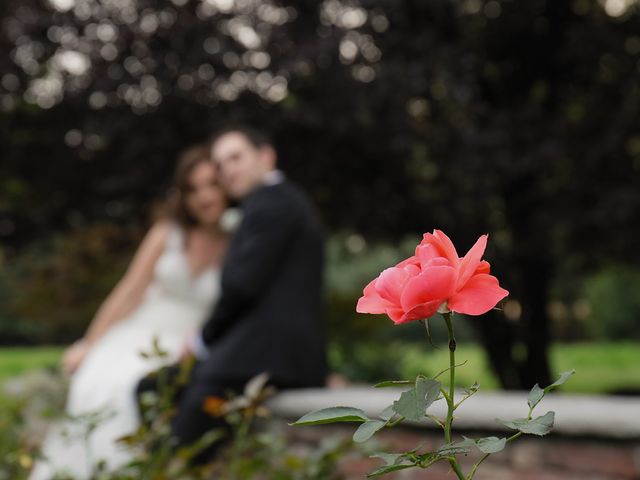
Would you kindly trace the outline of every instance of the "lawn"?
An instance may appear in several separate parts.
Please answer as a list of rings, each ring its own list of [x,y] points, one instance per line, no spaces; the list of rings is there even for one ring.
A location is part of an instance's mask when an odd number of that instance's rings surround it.
[[[578,373],[565,385],[564,392],[603,393],[622,391],[631,391],[640,392],[640,342],[612,343],[557,344],[551,348],[552,367],[555,373],[575,368]],[[0,348],[0,383],[9,378],[36,368],[55,367],[63,350],[59,347],[41,347],[37,348]],[[488,367],[484,353],[481,348],[471,345],[462,345],[457,351],[456,358],[457,362],[469,361],[465,365],[457,369],[457,382],[459,386],[470,385],[477,380],[485,390],[498,388],[497,382]],[[435,350],[412,345],[402,347],[401,363],[399,367],[407,379],[419,373],[434,374],[448,365],[448,351],[443,348]]]
[[[562,389],[567,392],[596,393],[635,392],[640,394],[640,342],[623,342],[619,343],[597,343],[557,344],[552,347],[550,354],[552,367],[554,374],[576,368],[577,373]],[[456,352],[456,363],[467,361],[465,365],[457,369],[456,373],[458,386],[470,385],[477,380],[484,390],[499,388],[497,380],[490,370],[483,350],[477,346],[462,345]],[[448,365],[448,350],[444,348],[428,351],[424,349],[410,348],[404,351],[402,370],[407,378],[425,370],[424,365],[430,370],[426,373],[434,374]]]
[[[40,368],[56,368],[63,349],[59,347],[16,347],[14,348],[0,348],[0,383],[7,379],[18,375],[30,370]]]

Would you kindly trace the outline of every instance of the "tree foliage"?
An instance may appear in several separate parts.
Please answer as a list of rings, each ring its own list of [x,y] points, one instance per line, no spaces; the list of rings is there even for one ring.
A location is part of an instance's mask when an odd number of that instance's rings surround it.
[[[258,1],[252,0],[102,0],[4,0],[2,4],[0,127],[3,160],[0,169],[0,235],[5,246],[15,249],[51,232],[107,218],[121,222],[140,221],[149,202],[161,195],[178,150],[205,138],[214,126],[234,119],[265,126],[275,137],[284,169],[307,189],[319,205],[329,228],[355,230],[370,238],[398,239],[407,234],[442,228],[464,243],[487,231],[492,235],[494,265],[520,305],[521,314],[507,320],[501,315],[479,322],[479,331],[504,386],[519,387],[551,380],[545,356],[550,333],[546,304],[554,287],[604,263],[638,261],[630,240],[638,237],[640,156],[639,104],[640,16],[636,3],[603,1],[393,0]]]

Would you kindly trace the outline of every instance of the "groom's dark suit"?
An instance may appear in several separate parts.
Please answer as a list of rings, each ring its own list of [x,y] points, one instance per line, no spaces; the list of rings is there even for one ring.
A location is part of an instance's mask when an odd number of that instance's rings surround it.
[[[239,390],[252,377],[262,372],[268,372],[272,384],[284,388],[323,386],[326,372],[322,293],[323,253],[323,237],[315,210],[302,192],[288,181],[284,180],[274,185],[262,186],[250,193],[242,202],[243,219],[230,244],[223,267],[221,296],[218,305],[204,326],[201,337],[209,352],[195,364],[190,383],[178,398],[177,414],[171,427],[182,444],[190,444],[215,425],[215,420],[202,411],[203,400],[212,395],[222,396],[228,388]],[[153,379],[144,379],[138,387],[138,393],[154,388]]]
[[[275,185],[261,187],[251,193],[243,202],[244,217],[227,253],[222,274],[222,292],[219,303],[202,330],[202,338],[209,349],[209,354],[196,373],[196,381],[205,382],[212,378],[248,379],[265,370],[274,382],[300,387],[324,385],[325,372],[325,351],[322,298],[323,242],[321,228],[315,211],[303,193],[288,181],[284,180]]]

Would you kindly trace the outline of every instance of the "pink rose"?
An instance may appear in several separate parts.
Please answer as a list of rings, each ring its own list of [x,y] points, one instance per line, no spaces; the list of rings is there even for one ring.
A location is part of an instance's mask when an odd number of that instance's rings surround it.
[[[423,240],[416,248],[415,255],[384,271],[364,288],[363,296],[359,299],[356,309],[358,313],[387,314],[397,324],[428,318],[439,312],[451,311],[469,315],[480,315],[492,309],[497,303],[508,295],[508,291],[500,287],[497,278],[489,274],[491,265],[481,258],[486,248],[488,235],[482,235],[464,257],[460,258],[452,242],[442,231],[434,230],[433,234],[429,233],[424,234]]]

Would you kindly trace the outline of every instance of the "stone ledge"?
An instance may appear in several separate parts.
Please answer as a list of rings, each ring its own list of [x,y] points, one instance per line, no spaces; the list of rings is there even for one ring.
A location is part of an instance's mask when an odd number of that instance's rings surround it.
[[[591,436],[612,439],[640,439],[640,397],[631,397],[569,394],[548,394],[535,410],[540,416],[550,410],[556,411],[554,433],[575,436]],[[313,410],[334,406],[351,406],[363,409],[370,416],[376,415],[398,398],[403,389],[395,388],[376,389],[370,386],[350,386],[350,387],[330,389],[310,389],[283,391],[266,404],[276,415],[289,419],[296,419]],[[456,411],[456,428],[463,430],[501,431],[507,429],[495,422],[495,418],[513,419],[525,417],[527,412],[527,392],[478,392]],[[438,401],[430,408],[429,412],[441,417],[446,416],[446,408],[443,401]],[[433,428],[435,424],[428,422],[408,423],[419,427]]]

